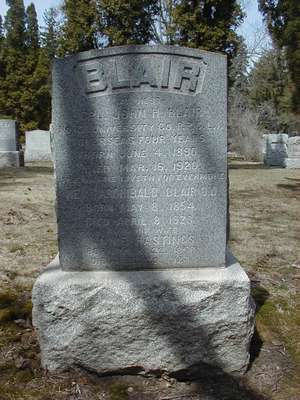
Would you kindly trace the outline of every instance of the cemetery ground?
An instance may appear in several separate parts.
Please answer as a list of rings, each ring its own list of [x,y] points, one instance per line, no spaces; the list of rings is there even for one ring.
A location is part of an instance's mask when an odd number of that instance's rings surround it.
[[[56,223],[54,213],[54,180],[51,164],[31,164],[25,168],[0,170],[0,219],[1,223],[0,260],[0,400],[28,399],[55,400],[65,399],[158,400],[222,400],[264,399],[281,400],[300,400],[300,205],[300,170],[268,169],[258,164],[234,163],[230,169],[230,191],[231,231],[230,248],[250,276],[252,283],[252,293],[256,303],[256,332],[252,343],[250,368],[243,378],[230,377],[215,370],[202,369],[202,376],[182,376],[177,379],[164,375],[158,377],[128,376],[99,377],[85,371],[72,371],[67,374],[49,374],[40,368],[38,342],[31,324],[31,286],[40,271],[57,253],[56,234]]]

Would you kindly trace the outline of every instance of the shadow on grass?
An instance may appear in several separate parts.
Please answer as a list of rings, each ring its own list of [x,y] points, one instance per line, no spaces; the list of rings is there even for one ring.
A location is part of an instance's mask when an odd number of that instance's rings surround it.
[[[286,177],[285,179],[290,181],[297,182],[300,184],[300,179],[296,178],[292,178]]]
[[[285,184],[277,184],[277,187],[281,189],[289,190],[293,192],[299,192],[300,194],[300,185],[300,181],[298,181],[299,183]]]
[[[256,314],[258,313],[260,309],[264,304],[266,302],[270,295],[268,291],[263,287],[257,284],[253,281],[251,281],[251,294],[256,306],[255,313]],[[249,371],[255,359],[259,356],[263,343],[255,325],[255,328],[251,343],[250,352],[250,361],[248,369]]]

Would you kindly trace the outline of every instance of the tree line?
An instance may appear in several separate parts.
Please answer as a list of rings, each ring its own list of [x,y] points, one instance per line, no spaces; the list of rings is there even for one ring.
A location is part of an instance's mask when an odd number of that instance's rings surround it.
[[[248,111],[255,114],[255,124],[263,129],[297,129],[299,110],[300,49],[299,45],[300,4],[299,0],[260,0],[260,8],[273,39],[274,46],[263,55],[250,71],[249,66],[249,55],[243,39],[237,35],[236,29],[243,20],[244,13],[239,0],[64,0],[59,8],[50,8],[44,13],[43,26],[39,27],[35,7],[32,2],[25,10],[24,0],[6,0],[8,8],[7,14],[0,18],[0,117],[13,118],[19,120],[21,131],[39,128],[48,130],[51,116],[51,66],[53,59],[82,51],[120,45],[135,44],[163,44],[178,45],[226,53],[229,60],[230,99],[232,114]],[[239,128],[233,118],[230,126],[234,132]]]
[[[263,51],[251,68],[249,64],[249,51],[242,37],[237,45],[235,54],[229,70],[229,76],[231,84],[229,92],[229,140],[232,150],[236,151],[249,159],[258,159],[261,154],[262,142],[262,134],[267,133],[275,133],[284,132],[290,135],[300,135],[300,0],[258,0],[259,8],[263,16],[271,38],[271,45]]]

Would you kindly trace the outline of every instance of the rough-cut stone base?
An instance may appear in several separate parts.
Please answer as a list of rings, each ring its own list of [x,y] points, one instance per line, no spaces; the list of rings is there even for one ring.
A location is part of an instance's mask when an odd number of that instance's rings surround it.
[[[286,168],[290,169],[297,168],[297,169],[300,168],[300,157],[298,158],[287,158],[286,161]]]
[[[0,168],[17,167],[17,168],[20,167],[20,152],[18,151],[0,151]]]
[[[172,373],[203,363],[219,367],[229,373],[242,373],[246,370],[249,359],[249,347],[254,325],[254,307],[250,294],[250,281],[237,261],[229,256],[227,268],[205,269],[111,272],[65,272],[60,269],[58,258],[54,260],[36,281],[33,291],[33,321],[38,333],[41,349],[43,366],[51,371],[67,369],[71,367],[80,367],[101,374],[132,370],[150,372],[154,370],[166,371]]]

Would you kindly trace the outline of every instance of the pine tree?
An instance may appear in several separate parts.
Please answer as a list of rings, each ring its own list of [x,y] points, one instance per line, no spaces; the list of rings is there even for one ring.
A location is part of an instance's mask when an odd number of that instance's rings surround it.
[[[260,9],[264,16],[270,32],[277,45],[285,50],[285,52],[293,86],[293,102],[294,110],[298,113],[300,113],[300,4],[299,0],[277,0],[276,2],[273,0],[259,0]]]
[[[40,49],[37,64],[33,71],[32,75],[27,77],[26,88],[22,94],[21,98],[22,120],[23,126],[28,130],[39,128],[42,129],[48,129],[50,122],[51,105],[50,86],[50,75],[49,60],[44,49]]]
[[[49,102],[50,92],[48,79],[50,63],[45,61],[42,51],[39,47],[39,32],[35,8],[33,4],[28,7],[27,13],[23,13],[24,9],[23,1],[17,0],[9,0],[9,7],[5,21],[5,25],[7,32],[7,36],[3,50],[3,74],[0,80],[0,104],[1,114],[17,120],[20,124],[20,128],[21,132],[39,127],[47,128],[49,122],[50,100]]]
[[[70,54],[95,48],[97,47],[96,34],[98,28],[97,23],[97,7],[95,0],[65,0],[62,6],[62,10],[64,14],[65,20],[62,29],[62,37],[60,43],[60,55]]]
[[[6,37],[7,45],[13,48],[18,49],[22,49],[25,47],[26,41],[25,13],[25,9],[23,0],[5,0],[9,8],[6,15],[5,22]]]
[[[59,24],[57,20],[58,16],[58,10],[55,8],[49,8],[44,14],[44,20],[45,26],[41,35],[42,46],[45,51],[47,56],[50,61],[56,56],[58,52],[60,32],[60,28]]]
[[[181,0],[176,2],[173,10],[174,18],[174,22],[176,26],[176,43],[185,46],[204,49],[214,51],[222,51],[232,56],[234,53],[237,41],[237,36],[234,30],[241,22],[243,18],[243,13],[237,0],[208,0],[204,1],[194,0]]]
[[[34,109],[34,119],[37,123],[37,126],[41,129],[49,129],[51,118],[51,66],[46,49],[41,49],[39,56],[38,63],[32,78],[32,85],[31,85],[34,95],[35,104]]]
[[[26,28],[27,38],[26,42],[27,46],[28,47],[33,50],[35,50],[39,48],[39,29],[38,24],[37,15],[35,7],[33,3],[32,3],[27,7],[26,14]]]
[[[26,38],[25,15],[25,10],[23,0],[7,0],[8,10],[5,19],[4,27],[6,32],[6,38],[1,57],[1,67],[2,71],[0,85],[0,104],[1,114],[11,118],[22,120],[21,96],[26,89],[26,83],[25,85],[27,75],[26,54]]]
[[[299,122],[291,112],[292,106],[292,98],[290,77],[287,69],[284,51],[274,47],[266,52],[255,64],[249,76],[249,99],[253,108],[258,110],[260,117],[259,121],[261,126],[269,131],[279,131],[291,132],[299,129]]]
[[[135,44],[143,44],[148,43],[155,37],[154,28],[154,18],[158,11],[158,0],[113,0],[102,0],[99,7],[101,24],[103,32],[106,37],[108,46]]]
[[[5,72],[4,51],[5,39],[3,27],[3,22],[1,14],[0,16],[0,118],[5,116],[4,113],[4,104],[5,100],[4,95],[4,89],[3,91],[4,86]]]

